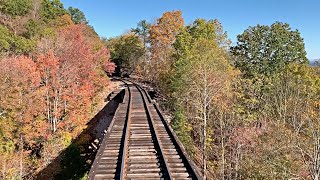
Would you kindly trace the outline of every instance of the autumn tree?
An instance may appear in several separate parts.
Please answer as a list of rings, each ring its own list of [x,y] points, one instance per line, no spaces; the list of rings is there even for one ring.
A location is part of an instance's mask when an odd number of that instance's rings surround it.
[[[130,33],[129,34],[125,34],[118,37],[107,40],[106,45],[110,50],[111,56],[111,57],[117,66],[119,68],[123,68],[123,70],[130,74],[135,70],[138,63],[143,59],[141,59],[145,52],[143,43],[139,37],[134,34]]]
[[[277,22],[269,26],[264,26],[258,25],[253,27],[249,27],[243,34],[239,35],[237,45],[231,48],[231,52],[234,56],[234,63],[242,72],[244,77],[238,87],[242,89],[243,96],[241,101],[239,101],[239,106],[242,110],[243,118],[252,122],[262,120],[262,117],[267,117],[269,107],[270,104],[266,101],[270,97],[279,97],[276,102],[285,102],[284,98],[286,95],[287,91],[282,91],[281,97],[277,95],[271,96],[270,92],[274,90],[280,92],[280,87],[287,87],[280,85],[278,86],[274,83],[278,83],[279,77],[285,77],[288,66],[293,63],[303,64],[307,62],[303,39],[301,38],[300,34],[297,30],[293,31],[288,24]],[[280,116],[285,112],[284,106],[280,105],[277,110]],[[277,87],[278,89],[274,89],[273,87]],[[286,83],[286,80],[281,82]]]
[[[180,111],[183,116],[176,116],[172,123],[180,136],[189,129],[182,124],[188,124],[191,128],[190,134],[183,134],[187,136],[192,135],[195,146],[201,148],[202,160],[202,165],[204,172],[204,178],[206,178],[208,173],[207,168],[208,152],[212,147],[212,142],[215,133],[218,137],[220,143],[218,147],[221,151],[217,154],[221,159],[220,163],[221,173],[220,177],[224,177],[225,155],[226,157],[225,135],[225,124],[224,113],[226,110],[228,101],[226,97],[230,96],[231,83],[236,74],[232,67],[226,50],[229,42],[226,34],[223,30],[221,24],[216,20],[207,21],[202,19],[197,19],[190,25],[185,28],[178,34],[174,47],[176,48],[175,59],[169,84],[172,100],[176,110]],[[209,177],[212,177],[212,173]]]
[[[149,32],[150,36],[149,38],[150,44],[151,57],[151,61],[148,67],[152,67],[156,71],[152,71],[152,77],[150,73],[150,78],[155,80],[159,80],[160,74],[165,73],[169,68],[172,62],[171,57],[173,50],[172,46],[176,39],[176,37],[181,29],[184,25],[184,21],[182,17],[182,11],[174,11],[170,12],[166,12],[159,18],[155,24],[151,25]]]
[[[243,73],[243,78],[237,88],[242,89],[236,105],[240,116],[247,123],[263,124],[270,130],[264,130],[264,133],[257,135],[252,146],[246,150],[242,149],[242,158],[243,162],[239,172],[241,177],[266,178],[276,179],[282,177],[289,179],[311,177],[314,179],[318,179],[319,173],[317,168],[318,144],[318,126],[316,118],[319,114],[314,111],[317,107],[318,97],[318,75],[316,75],[313,68],[308,67],[303,40],[297,30],[292,31],[288,24],[276,22],[270,26],[260,26],[250,27],[243,34],[238,36],[238,44],[230,49],[235,57],[235,64]],[[263,161],[256,159],[257,153]]]
[[[269,100],[274,102],[274,106],[270,109],[275,110],[270,114],[277,119],[277,124],[280,124],[289,126],[292,133],[293,146],[291,150],[301,156],[299,157],[304,164],[299,170],[308,171],[312,179],[320,179],[319,158],[320,151],[319,149],[320,145],[319,141],[320,137],[319,134],[320,130],[319,117],[319,99],[320,87],[319,74],[317,74],[315,69],[305,64],[291,64],[285,74],[278,78],[278,80],[274,80],[271,98]]]
[[[41,109],[40,107],[41,99],[39,95],[38,88],[40,85],[40,75],[36,68],[36,65],[31,58],[21,56],[17,58],[5,58],[0,60],[0,62],[2,69],[0,73],[0,87],[1,93],[0,98],[1,102],[1,121],[7,121],[6,125],[1,123],[0,131],[4,134],[0,140],[1,148],[1,152],[3,156],[2,165],[3,171],[12,168],[16,165],[18,171],[19,177],[23,177],[28,171],[28,167],[24,157],[29,154],[24,147],[29,147],[39,139],[43,134],[43,129],[37,127],[42,123],[38,119]],[[16,153],[17,154],[16,158],[12,159],[7,156],[12,153]],[[17,148],[12,147],[11,146],[16,146]],[[6,177],[8,174],[4,173]],[[7,134],[11,132],[13,134]],[[10,162],[10,160],[14,161]]]
[[[0,179],[28,179],[51,162],[63,149],[70,145],[73,138],[77,137],[84,128],[100,97],[100,93],[106,89],[109,81],[105,73],[112,73],[116,65],[110,62],[110,53],[92,27],[77,21],[84,17],[80,10],[74,9],[70,16],[67,11],[59,0],[6,0],[0,2],[0,92],[0,154],[1,158],[0,163],[1,170]],[[79,24],[75,25],[74,21]]]
[[[290,64],[287,68],[286,72],[279,76],[273,78],[269,93],[263,93],[264,99],[267,105],[262,116],[259,119],[264,121],[263,128],[259,128],[261,132],[255,139],[253,144],[248,149],[242,148],[242,166],[239,171],[242,177],[265,178],[269,178],[274,179],[282,177],[289,179],[296,178],[311,178],[315,179],[319,173],[318,169],[316,168],[319,151],[318,150],[318,134],[319,128],[317,107],[319,91],[319,86],[318,82],[319,76],[315,72],[313,68],[303,64]]]
[[[45,81],[49,76],[52,80],[45,84],[48,89],[49,101],[46,103],[49,110],[48,115],[48,120],[53,124],[53,131],[55,131],[57,127],[57,123],[67,124],[71,125],[71,129],[76,128],[79,122],[77,120],[82,114],[85,118],[85,114],[75,110],[79,107],[88,108],[91,103],[91,99],[95,91],[94,87],[100,87],[96,84],[98,79],[103,78],[98,74],[99,63],[100,61],[104,60],[106,65],[109,60],[109,53],[106,49],[102,48],[98,51],[94,50],[90,43],[84,38],[83,33],[85,30],[85,25],[74,25],[60,30],[57,37],[53,39],[43,39],[39,45],[38,51],[43,54],[48,54],[44,57],[40,57],[39,60],[40,70],[45,71],[49,68],[51,73],[42,77]],[[65,116],[68,116],[69,122],[63,121],[63,120]],[[82,100],[78,102],[79,98]]]

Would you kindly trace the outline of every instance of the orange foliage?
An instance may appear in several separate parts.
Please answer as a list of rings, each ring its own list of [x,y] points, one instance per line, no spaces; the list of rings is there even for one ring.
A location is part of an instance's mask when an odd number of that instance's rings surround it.
[[[96,49],[83,35],[87,27],[81,24],[79,25],[71,25],[58,31],[57,40],[49,47],[50,51],[45,55],[39,55],[37,60],[39,69],[42,75],[42,79],[44,83],[46,93],[44,94],[46,100],[47,118],[52,126],[52,130],[56,131],[57,127],[73,131],[72,130],[79,126],[85,124],[89,114],[88,110],[92,104],[92,98],[97,90],[107,83],[107,79],[99,74],[99,68],[101,69],[102,64],[109,64],[110,59],[109,51],[103,47]],[[113,71],[110,67],[108,71]]]
[[[169,46],[173,44],[177,35],[179,31],[183,26],[184,25],[184,21],[182,17],[182,12],[180,11],[173,11],[171,12],[165,12],[162,16],[162,17],[158,19],[156,24],[152,25],[150,29],[150,35],[151,45],[154,46]]]
[[[24,56],[18,57],[8,57],[0,60],[0,65],[2,69],[0,73],[0,99],[1,101],[0,110],[5,112],[10,112],[10,117],[14,120],[13,127],[7,128],[12,130],[16,129],[19,133],[12,137],[18,139],[22,136],[24,143],[31,144],[39,142],[50,137],[51,132],[55,132],[59,128],[71,132],[75,129],[85,125],[89,117],[94,95],[103,87],[107,85],[108,81],[103,72],[103,67],[109,74],[115,68],[110,61],[110,55],[108,49],[103,47],[97,49],[85,39],[83,33],[86,25],[71,25],[58,31],[57,37],[52,44],[46,43],[41,52],[33,59]]]
[[[39,127],[37,123],[38,123],[37,118],[40,115],[42,99],[39,95],[41,91],[39,90],[40,82],[40,74],[35,64],[32,59],[24,56],[19,57],[4,58],[0,62],[0,66],[3,67],[0,73],[0,78],[1,82],[0,89],[1,93],[0,97],[1,103],[1,107],[6,110],[13,112],[10,117],[14,119],[17,131],[15,135],[17,137],[21,136],[26,143],[32,143],[42,136],[44,126]]]
[[[152,72],[151,79],[155,79],[159,78],[160,74],[168,70],[171,62],[170,60],[172,51],[172,45],[175,41],[178,34],[180,30],[184,26],[184,22],[181,11],[174,11],[170,12],[165,12],[162,17],[158,19],[156,24],[152,25],[149,31],[150,36],[151,52],[151,59],[150,66],[157,70]]]
[[[108,49],[104,46],[99,37],[92,28],[84,24],[75,25],[69,15],[65,14],[59,18],[53,19],[47,24],[49,26],[40,27],[47,29],[44,33],[36,36],[35,41],[39,39],[37,49],[32,53],[32,57],[22,56],[0,56],[0,154],[2,158],[0,162],[1,172],[0,178],[17,179],[29,179],[30,174],[56,157],[60,150],[69,145],[74,137],[78,136],[85,126],[90,117],[94,99],[102,89],[108,85],[108,79],[105,72],[112,73],[115,67],[110,61],[110,54]]]

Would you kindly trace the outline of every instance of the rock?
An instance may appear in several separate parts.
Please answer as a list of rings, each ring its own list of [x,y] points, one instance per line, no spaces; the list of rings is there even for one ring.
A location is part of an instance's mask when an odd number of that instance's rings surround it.
[[[85,162],[88,164],[92,164],[92,161],[90,159]]]
[[[93,143],[90,144],[92,145],[94,149],[97,149],[97,146]]]

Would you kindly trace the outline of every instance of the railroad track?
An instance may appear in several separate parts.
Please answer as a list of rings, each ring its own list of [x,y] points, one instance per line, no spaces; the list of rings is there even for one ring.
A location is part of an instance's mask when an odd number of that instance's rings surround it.
[[[170,127],[161,114],[158,107],[150,101],[151,99],[144,89],[137,85],[130,82],[126,81],[127,87],[125,90],[125,95],[123,101],[119,106],[98,151],[96,158],[89,173],[89,179],[95,180],[108,179],[130,179],[134,180],[149,179],[202,179],[199,172],[194,164],[187,155],[182,145]]]

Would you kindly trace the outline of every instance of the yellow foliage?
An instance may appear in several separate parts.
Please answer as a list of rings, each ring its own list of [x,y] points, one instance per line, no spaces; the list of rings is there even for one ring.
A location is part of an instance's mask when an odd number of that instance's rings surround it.
[[[75,25],[74,24],[70,16],[71,15],[65,14],[63,15],[59,18],[55,19],[52,23],[52,26],[56,28],[61,28],[66,27],[71,25]]]
[[[67,132],[61,132],[61,136],[60,134],[61,139],[61,143],[64,147],[68,147],[71,143],[72,141],[72,137],[71,133]]]

